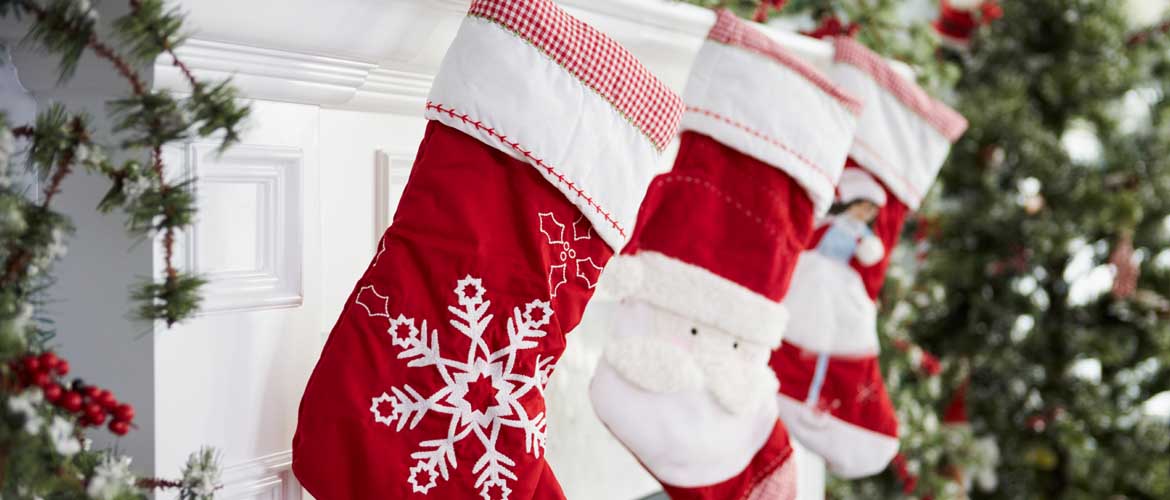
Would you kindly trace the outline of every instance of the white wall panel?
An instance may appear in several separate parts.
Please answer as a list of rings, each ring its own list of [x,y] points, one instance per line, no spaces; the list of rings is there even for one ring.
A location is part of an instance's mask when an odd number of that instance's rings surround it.
[[[426,121],[421,118],[421,105],[414,116],[326,109],[321,111],[321,144],[323,173],[318,190],[322,203],[323,293],[323,323],[319,326],[323,336],[331,329],[354,285],[368,266],[374,254],[377,242],[388,221],[389,211],[396,207],[395,194],[399,195],[425,129]],[[383,174],[378,174],[379,164],[384,164]]]
[[[303,149],[295,146],[240,145],[221,154],[216,143],[197,143],[172,147],[174,163],[185,164],[187,177],[197,179],[199,218],[185,236],[183,250],[187,267],[208,280],[203,292],[201,314],[298,306],[303,302],[302,279],[302,228],[304,196],[302,188]]]
[[[287,467],[300,396],[321,347],[321,230],[319,184],[319,110],[316,106],[257,101],[243,143],[227,155],[217,156],[203,145],[180,145],[194,161],[195,173],[201,175],[197,190],[213,193],[207,200],[220,205],[203,211],[184,260],[206,271],[212,280],[206,294],[211,305],[223,307],[155,335],[155,365],[157,424],[155,450],[160,471],[178,471],[189,452],[206,444],[218,448],[229,473],[225,478],[225,493],[234,492],[230,498],[295,498],[285,492],[300,491]]]

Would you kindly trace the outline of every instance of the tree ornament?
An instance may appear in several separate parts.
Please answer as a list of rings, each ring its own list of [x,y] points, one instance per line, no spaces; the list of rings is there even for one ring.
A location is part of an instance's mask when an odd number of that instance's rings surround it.
[[[980,148],[979,155],[981,161],[981,165],[986,169],[990,171],[996,171],[1001,168],[1006,158],[1006,154],[1003,148],[997,144],[988,144]]]
[[[1138,281],[1140,277],[1140,268],[1134,260],[1134,250],[1132,240],[1132,229],[1123,229],[1118,237],[1110,256],[1109,261],[1116,271],[1111,289],[1112,296],[1118,300],[1124,300],[1133,296],[1136,290]]]
[[[762,23],[767,21],[770,10],[782,10],[787,1],[788,0],[758,0],[759,4],[754,14],[752,19],[756,22]]]
[[[1028,215],[1035,215],[1045,208],[1045,199],[1042,194],[1037,193],[1026,197],[1023,202],[1023,208]]]
[[[840,36],[855,37],[860,29],[860,24],[854,23],[844,24],[836,15],[830,15],[822,18],[818,26],[814,29],[810,31],[801,31],[801,34],[819,39],[830,38]]]
[[[986,25],[1002,17],[1003,13],[997,0],[941,0],[939,16],[932,24],[936,32],[944,44],[958,50],[965,50],[969,47],[972,35],[981,25]]]

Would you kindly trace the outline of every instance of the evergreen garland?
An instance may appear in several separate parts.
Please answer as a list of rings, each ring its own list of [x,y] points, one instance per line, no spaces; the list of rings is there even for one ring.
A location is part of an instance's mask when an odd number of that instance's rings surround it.
[[[129,470],[130,459],[110,450],[89,450],[81,429],[109,423],[109,431],[120,435],[130,431],[134,407],[117,401],[110,392],[79,380],[64,382],[69,366],[48,349],[53,334],[51,318],[41,316],[46,287],[52,283],[52,264],[65,255],[67,238],[72,229],[67,218],[51,205],[62,192],[62,181],[77,170],[105,176],[112,184],[96,209],[105,212],[123,211],[130,235],[161,240],[165,266],[159,278],[146,278],[131,291],[138,318],[173,325],[197,311],[202,278],[177,269],[172,262],[176,231],[193,223],[196,207],[191,180],[175,182],[167,177],[162,152],[164,144],[196,138],[219,137],[222,150],[237,141],[249,108],[238,103],[234,88],[226,82],[206,82],[195,77],[173,50],[183,41],[182,16],[159,0],[129,0],[130,13],[114,21],[108,38],[97,29],[98,14],[88,0],[0,0],[0,17],[27,21],[26,43],[58,57],[61,81],[71,79],[82,55],[90,54],[110,64],[127,83],[125,96],[108,103],[117,144],[110,147],[133,159],[117,162],[110,160],[105,148],[95,142],[89,117],[56,104],[41,111],[32,124],[11,124],[0,115],[0,467],[0,496],[7,498],[57,498],[144,499],[152,489],[171,488],[183,499],[210,499],[218,486],[218,466],[214,450],[203,450],[193,455],[179,480],[137,479]],[[165,90],[150,90],[136,68],[168,57],[189,81],[190,95],[180,100]],[[12,163],[19,154],[39,180],[40,193],[33,193],[15,180]]]

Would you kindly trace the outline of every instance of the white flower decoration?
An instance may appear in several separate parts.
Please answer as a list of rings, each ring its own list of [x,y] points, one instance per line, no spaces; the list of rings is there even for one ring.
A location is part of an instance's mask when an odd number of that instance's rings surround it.
[[[39,433],[44,421],[37,410],[36,406],[43,402],[43,392],[38,388],[32,388],[16,396],[10,398],[8,402],[8,406],[11,411],[24,417],[24,424],[23,428],[26,433],[33,435]]]
[[[136,478],[130,470],[131,457],[120,457],[106,456],[94,471],[94,475],[90,480],[86,492],[91,498],[99,500],[113,500],[123,495],[134,492]]]
[[[69,457],[81,451],[82,446],[79,440],[74,436],[74,425],[67,420],[59,416],[55,416],[48,430],[50,440],[55,450],[62,455]]]

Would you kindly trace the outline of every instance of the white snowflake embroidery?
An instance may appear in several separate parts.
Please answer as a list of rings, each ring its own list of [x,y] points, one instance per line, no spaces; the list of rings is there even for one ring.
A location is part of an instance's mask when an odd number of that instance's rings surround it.
[[[465,359],[446,358],[441,354],[438,329],[429,329],[425,318],[418,327],[414,318],[399,314],[391,320],[387,298],[370,286],[362,287],[355,299],[371,317],[386,317],[389,322],[388,332],[393,345],[401,349],[397,357],[413,368],[433,367],[446,385],[426,397],[406,383],[370,399],[374,422],[388,426],[396,424],[395,430],[413,429],[430,413],[451,415],[446,436],[420,442],[411,458],[417,460],[407,478],[413,492],[425,495],[441,481],[448,480],[449,470],[457,468],[455,444],[472,436],[482,444],[484,452],[472,466],[472,473],[477,475],[475,485],[484,500],[507,500],[511,492],[507,480],[518,480],[514,472],[515,461],[500,451],[496,443],[505,428],[523,430],[525,439],[525,452],[539,459],[545,447],[546,425],[544,412],[531,417],[523,402],[532,397],[542,398],[555,358],[538,356],[531,376],[515,371],[520,352],[538,347],[536,340],[548,334],[542,328],[550,323],[553,311],[548,301],[532,300],[522,308],[514,307],[506,325],[508,340],[505,346],[494,352],[483,337],[495,315],[487,313],[491,303],[481,279],[469,275],[457,282],[454,291],[459,307],[447,306],[453,317],[448,322],[454,329],[472,341]]]
[[[592,240],[592,226],[584,216],[580,216],[572,225],[573,236],[571,241],[565,238],[565,225],[559,222],[553,213],[539,213],[539,229],[546,236],[547,242],[551,245],[561,245],[559,256],[560,264],[550,266],[548,278],[550,294],[555,299],[560,286],[568,282],[567,266],[571,260],[575,267],[574,276],[582,280],[589,289],[596,287],[598,277],[603,269],[594,263],[592,257],[578,259],[576,250],[572,245],[573,241]]]

